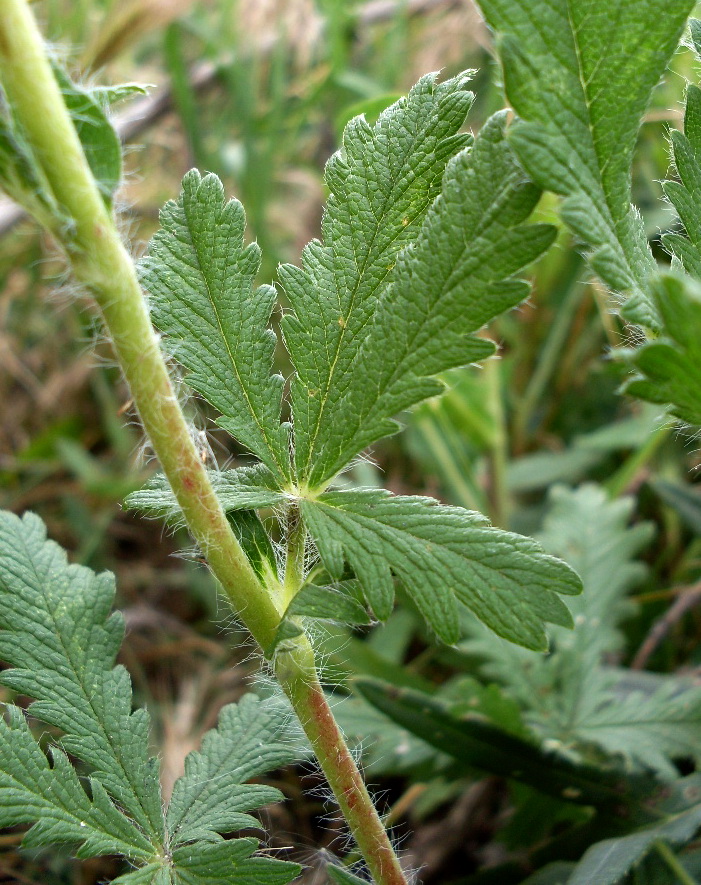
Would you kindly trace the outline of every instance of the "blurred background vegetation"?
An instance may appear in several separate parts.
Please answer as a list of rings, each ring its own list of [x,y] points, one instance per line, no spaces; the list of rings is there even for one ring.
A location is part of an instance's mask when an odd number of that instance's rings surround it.
[[[468,124],[475,130],[503,101],[488,34],[470,0],[106,0],[40,0],[33,5],[59,58],[84,83],[150,83],[149,94],[116,107],[114,119],[126,139],[126,169],[119,223],[137,256],[157,226],[159,206],[177,194],[181,177],[190,166],[216,172],[246,207],[249,236],[263,248],[262,282],[273,279],[279,261],[297,261],[304,243],[318,234],[325,192],[322,171],[348,119],[362,111],[371,119],[427,71],[474,68],[477,99]],[[694,609],[701,572],[701,498],[694,483],[700,461],[697,441],[678,436],[658,410],[631,402],[617,393],[625,370],[608,355],[628,338],[564,230],[556,247],[533,269],[534,287],[529,303],[500,320],[489,332],[500,344],[501,360],[450,374],[449,393],[406,416],[407,432],[381,444],[347,481],[427,494],[487,513],[496,523],[527,534],[539,529],[550,485],[594,480],[611,496],[634,496],[633,520],[653,520],[657,531],[646,556],[649,577],[637,590],[638,616],[626,623],[627,663],[667,672],[701,666],[701,611]],[[0,506],[19,512],[32,508],[46,520],[51,535],[85,565],[115,571],[129,630],[123,654],[140,700],[148,703],[157,725],[166,792],[221,705],[241,695],[257,666],[204,570],[186,551],[188,540],[120,509],[120,501],[156,468],[146,457],[126,392],[92,309],[74,291],[49,243],[8,204],[0,204]],[[374,755],[384,806],[426,884],[461,881],[478,869],[528,854],[522,843],[501,838],[515,801],[494,778],[447,784],[423,780],[420,765],[393,770]],[[325,635],[327,678],[342,686],[354,674],[374,674],[423,688],[441,685],[455,672],[451,650],[432,647],[410,610],[400,606],[387,625],[361,638],[338,629]],[[307,885],[325,883],[324,852],[344,846],[342,826],[326,816],[317,774],[301,770],[280,772],[275,782],[291,801],[269,811],[270,849],[308,864]],[[642,127],[633,194],[653,243],[675,222],[656,183],[668,173],[667,130],[680,124],[684,79],[698,80],[691,54],[681,50]],[[85,885],[116,876],[119,867],[104,860],[77,864],[65,857],[19,854],[20,832],[0,834],[0,882]],[[203,456],[224,466],[246,457],[211,428],[201,402],[188,405],[201,436]],[[538,213],[555,222],[554,202],[545,199]]]

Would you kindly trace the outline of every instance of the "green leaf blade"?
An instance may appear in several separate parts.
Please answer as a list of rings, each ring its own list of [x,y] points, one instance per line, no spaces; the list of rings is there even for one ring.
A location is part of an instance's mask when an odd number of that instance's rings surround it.
[[[540,190],[524,175],[505,139],[506,111],[494,115],[484,126],[471,149],[463,151],[447,164],[442,192],[429,211],[416,241],[399,255],[392,283],[380,294],[376,310],[354,362],[353,381],[338,401],[329,396],[326,414],[333,419],[310,475],[310,487],[322,487],[362,449],[398,428],[392,416],[441,391],[443,386],[433,375],[482,359],[495,351],[492,343],[474,335],[485,323],[526,299],[531,286],[511,276],[540,256],[552,244],[556,231],[551,225],[523,225],[540,198]]]
[[[693,426],[701,426],[701,304],[701,287],[692,279],[665,275],[655,282],[653,290],[664,324],[664,335],[660,338],[646,343],[638,349],[633,359],[633,364],[640,374],[625,386],[626,393],[654,403],[669,404],[673,415]]]
[[[223,509],[227,512],[275,506],[285,502],[288,498],[279,488],[275,475],[260,463],[251,467],[244,467],[222,471],[215,470],[209,471],[209,477]],[[159,516],[171,520],[181,519],[181,510],[164,474],[156,474],[139,490],[128,495],[124,502],[125,506],[151,516]]]
[[[74,769],[62,751],[53,748],[53,767],[30,732],[22,711],[9,704],[7,708],[8,719],[0,717],[0,827],[28,823],[33,825],[22,842],[28,848],[59,844],[80,844],[79,856],[88,857],[103,854],[120,853],[134,860],[144,860],[153,854],[153,847],[134,823],[117,810],[97,781],[91,781],[92,800],[84,791]]]
[[[333,429],[333,416],[325,412],[351,382],[355,359],[376,306],[377,294],[389,283],[399,251],[416,237],[426,212],[439,192],[442,174],[449,159],[472,139],[458,133],[473,99],[465,87],[467,74],[437,84],[435,75],[424,76],[408,95],[382,113],[374,128],[358,117],[347,126],[342,150],[328,162],[326,176],[331,192],[322,226],[323,243],[313,242],[304,250],[302,268],[281,267],[280,278],[294,312],[283,319],[283,335],[297,373],[290,390],[295,427],[295,459],[300,480],[307,481],[319,446]]]
[[[287,764],[297,758],[294,749],[284,738],[285,724],[275,710],[252,694],[246,694],[238,703],[225,706],[220,713],[218,728],[205,734],[200,751],[188,754],[185,764],[185,774],[176,781],[167,814],[168,827],[174,847],[196,840],[211,840],[237,829],[260,825],[247,812],[263,805],[278,801],[282,796],[276,789],[260,785],[244,785],[245,781]]]
[[[217,422],[260,458],[282,484],[290,477],[287,429],[280,421],[283,378],[271,373],[276,337],[268,325],[277,295],[271,286],[252,287],[261,263],[257,244],[244,245],[245,216],[241,204],[235,200],[225,201],[222,183],[212,174],[202,177],[193,169],[183,179],[180,200],[167,203],[161,213],[162,229],[155,235],[141,267],[143,286],[149,291],[154,324],[173,341],[174,356],[188,371],[187,382],[223,415]]]
[[[37,700],[30,709],[33,715],[63,730],[62,746],[96,769],[91,773],[158,845],[164,837],[157,761],[148,756],[148,716],[145,711],[131,712],[131,682],[124,668],[113,666],[123,635],[123,621],[119,615],[109,615],[114,593],[113,577],[108,574],[97,575],[83,566],[67,565],[65,553],[54,543],[46,540],[46,529],[39,518],[29,513],[22,519],[2,511],[0,521],[0,657],[12,666],[0,676],[2,683]]]
[[[492,528],[484,516],[420,497],[393,497],[383,490],[361,490],[327,493],[312,501],[301,501],[301,512],[328,572],[340,577],[345,558],[353,569],[376,616],[384,620],[391,611],[394,597],[393,574],[399,578],[431,627],[444,642],[453,643],[458,639],[458,602],[464,604],[499,635],[532,649],[543,650],[548,647],[543,626],[546,621],[566,625],[571,622],[568,610],[557,594],[577,594],[580,590],[579,578],[560,561],[545,554],[533,540]]]
[[[540,186],[565,196],[562,215],[575,232],[593,251],[592,263],[606,284],[630,298],[625,310],[633,321],[658,329],[659,315],[648,294],[648,278],[656,268],[639,218],[630,205],[630,170],[638,129],[649,99],[678,43],[684,24],[694,5],[692,0],[669,0],[661,17],[657,0],[643,0],[634,4],[611,3],[606,0],[536,0],[480,0],[479,4],[489,25],[499,34],[507,96],[523,121],[512,128],[511,142],[528,172]]]
[[[255,839],[237,839],[224,842],[198,844],[196,851],[190,846],[178,848],[173,853],[173,885],[257,885],[285,885],[297,877],[301,871],[300,865],[264,857],[251,857],[252,853],[258,847]]]

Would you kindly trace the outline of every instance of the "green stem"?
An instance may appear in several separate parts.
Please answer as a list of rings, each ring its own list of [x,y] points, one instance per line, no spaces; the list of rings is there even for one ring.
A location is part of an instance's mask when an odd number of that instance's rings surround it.
[[[141,421],[192,533],[235,610],[262,648],[272,643],[282,613],[256,575],[228,523],[192,439],[149,318],[133,262],[121,242],[113,220],[100,195],[45,54],[43,40],[25,0],[0,0],[0,83],[42,166],[57,200],[74,223],[62,242],[77,280],[90,291],[99,306]],[[275,665],[280,678],[378,885],[406,885],[398,860],[331,712],[317,678],[313,650],[305,637],[292,649],[279,655]],[[293,556],[299,569],[304,533]]]
[[[288,516],[286,562],[283,586],[283,601],[285,610],[290,604],[304,582],[305,551],[306,545],[306,531],[299,508],[295,506],[291,508]]]
[[[152,327],[133,263],[125,249],[94,180],[44,50],[42,37],[25,0],[0,0],[0,75],[7,98],[31,143],[57,199],[74,223],[63,242],[77,280],[91,292],[100,308],[140,418],[196,541],[235,607],[259,643],[271,642],[280,616],[266,591],[261,585],[228,524],[193,441],[170,380],[158,341]]]
[[[606,481],[604,485],[611,498],[615,498],[624,493],[635,480],[638,475],[657,452],[660,447],[671,436],[672,428],[668,426],[663,426],[653,431],[642,446],[633,452],[618,470]]]
[[[385,830],[366,788],[360,773],[336,722],[323,690],[317,678],[311,646],[300,645],[295,650],[278,655],[275,664],[275,671],[315,751],[316,756],[370,871],[377,885],[407,885],[407,881]]]
[[[501,360],[492,358],[485,365],[483,370],[487,387],[488,407],[493,420],[493,434],[489,451],[487,456],[489,467],[489,483],[490,517],[494,525],[506,528],[508,523],[510,505],[506,474],[508,462],[508,445],[505,427],[505,418],[502,398],[501,379]]]
[[[696,879],[693,878],[682,865],[677,857],[667,843],[658,839],[654,844],[654,848],[666,864],[668,868],[672,871],[681,885],[696,885]]]

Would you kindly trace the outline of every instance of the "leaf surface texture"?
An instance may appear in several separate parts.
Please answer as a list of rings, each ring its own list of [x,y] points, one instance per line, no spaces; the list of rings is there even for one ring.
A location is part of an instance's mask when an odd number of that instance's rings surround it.
[[[444,642],[453,643],[459,638],[459,602],[465,605],[495,632],[527,647],[542,650],[546,647],[544,621],[569,625],[570,614],[558,595],[579,593],[579,578],[564,563],[545,554],[533,540],[492,528],[484,516],[458,508],[441,505],[432,499],[417,497],[394,497],[381,489],[325,493],[316,500],[301,502],[301,511],[324,564],[332,576],[341,578],[344,560],[351,565],[376,616],[384,620],[391,611],[394,597],[393,574],[400,580],[433,630]]]
[[[525,168],[540,186],[566,197],[561,212],[574,233],[593,249],[592,263],[597,273],[614,291],[628,295],[627,315],[636,322],[658,329],[660,317],[648,291],[648,277],[656,269],[640,219],[630,203],[630,169],[639,126],[651,95],[679,41],[681,32],[694,5],[693,0],[667,0],[662,13],[658,0],[638,0],[634,3],[618,3],[607,0],[478,0],[487,22],[498,34],[507,96],[522,121],[513,127],[510,140]]]
[[[277,295],[271,286],[254,287],[253,282],[260,266],[260,250],[256,244],[244,245],[245,214],[238,200],[225,201],[222,183],[213,175],[202,176],[193,169],[183,179],[180,199],[168,202],[161,212],[161,230],[154,236],[141,266],[142,283],[149,293],[154,324],[169,337],[168,346],[177,360],[189,371],[186,381],[222,414],[218,423],[260,458],[282,483],[289,475],[287,428],[280,423],[283,377],[271,374],[276,335],[267,327]]]

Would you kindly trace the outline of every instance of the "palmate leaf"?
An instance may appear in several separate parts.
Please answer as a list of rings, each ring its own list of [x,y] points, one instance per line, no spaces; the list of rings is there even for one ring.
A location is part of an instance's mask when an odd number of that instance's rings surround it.
[[[525,300],[531,287],[511,276],[540,256],[552,243],[556,230],[548,224],[523,225],[540,197],[540,190],[524,175],[505,139],[506,111],[488,120],[471,148],[451,159],[446,170],[442,192],[428,213],[414,244],[399,254],[391,283],[379,294],[376,308],[363,333],[364,339],[356,354],[348,356],[348,389],[335,401],[331,397],[326,406],[329,431],[317,445],[319,451],[310,473],[310,486],[323,485],[369,444],[399,429],[392,416],[420,401],[441,392],[445,385],[434,377],[439,373],[489,356],[495,349],[492,343],[473,334],[495,316]]]
[[[471,136],[458,134],[474,96],[466,90],[467,74],[436,84],[436,75],[423,76],[406,97],[383,112],[373,128],[360,116],[346,126],[342,148],[326,165],[326,180],[331,192],[322,224],[323,244],[315,240],[304,249],[302,267],[282,266],[279,276],[293,311],[283,318],[283,335],[296,371],[291,390],[295,435],[295,458],[299,480],[307,483],[322,443],[339,430],[337,404],[354,378],[356,357],[377,306],[377,299],[390,280],[400,250],[415,239],[428,209],[440,190],[442,174],[450,158],[471,141]]]
[[[288,428],[280,423],[283,378],[271,373],[276,337],[268,325],[277,294],[271,286],[252,287],[260,265],[260,251],[256,243],[244,247],[245,213],[238,200],[225,201],[222,183],[213,174],[202,177],[193,169],[183,179],[180,200],[167,202],[161,213],[162,229],[154,236],[141,266],[142,283],[149,293],[154,324],[168,337],[167,345],[177,360],[189,371],[187,382],[222,414],[217,423],[258,456],[282,485],[289,476]]]
[[[574,232],[593,250],[592,265],[609,287],[630,297],[625,312],[634,321],[653,328],[660,327],[658,311],[648,294],[648,277],[656,270],[640,219],[630,205],[630,170],[638,129],[651,94],[676,47],[695,0],[666,0],[662,15],[659,0],[638,0],[634,4],[597,0],[477,0],[488,23],[498,34],[507,97],[522,120],[511,130],[510,141],[527,171],[541,187],[566,196],[561,213]]]
[[[301,500],[301,512],[327,570],[333,577],[340,578],[346,560],[357,575],[371,609],[382,620],[390,614],[394,597],[393,574],[398,577],[432,629],[443,642],[454,643],[459,637],[459,602],[467,606],[496,633],[531,649],[544,650],[547,646],[543,622],[570,625],[570,614],[558,595],[580,593],[579,579],[564,563],[545,554],[533,540],[492,528],[484,516],[421,497],[394,497],[383,490],[358,490],[325,493],[315,500]]]
[[[164,833],[157,760],[148,757],[149,719],[144,709],[132,713],[131,683],[125,668],[113,665],[124,634],[123,618],[110,612],[114,594],[114,578],[108,573],[97,575],[85,567],[67,564],[65,553],[54,543],[46,540],[45,527],[39,518],[29,513],[22,519],[0,511],[0,658],[12,666],[0,674],[1,683],[36,700],[30,708],[32,715],[63,730],[62,747],[92,767],[92,776],[112,795],[155,844],[162,844]]]
[[[664,332],[660,338],[646,343],[635,352],[632,363],[639,374],[624,388],[627,394],[655,403],[670,404],[670,413],[690,425],[701,426],[701,286],[692,279],[666,275],[656,280],[652,290],[663,320]]]

